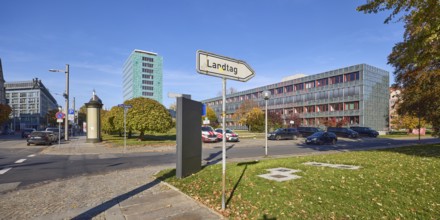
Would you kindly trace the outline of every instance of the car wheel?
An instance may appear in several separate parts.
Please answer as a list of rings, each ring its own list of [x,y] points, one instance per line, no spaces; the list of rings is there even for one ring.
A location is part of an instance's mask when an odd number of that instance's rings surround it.
[[[336,145],[336,140],[334,138],[332,141],[332,145]]]
[[[280,136],[276,136],[275,138],[276,140],[280,140],[282,138]]]

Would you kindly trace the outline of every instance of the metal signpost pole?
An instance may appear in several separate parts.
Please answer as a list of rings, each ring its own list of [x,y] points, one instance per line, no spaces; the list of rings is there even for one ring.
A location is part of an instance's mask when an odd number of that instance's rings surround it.
[[[66,91],[65,96],[66,106],[65,115],[68,116],[69,104],[69,64],[66,64],[65,77],[66,75]],[[65,120],[65,140],[68,141],[69,139],[69,121],[67,117]]]
[[[265,103],[265,155],[267,158],[268,154],[268,149],[267,151],[268,145],[268,125],[267,127],[268,122],[266,121],[268,121],[267,117],[268,117],[267,107],[268,103],[267,104],[268,100],[266,98]]]
[[[123,153],[127,152],[126,151],[126,118],[127,108],[124,106],[123,110],[124,108],[124,149]]]
[[[198,73],[222,78],[223,82],[222,101],[222,124],[223,133],[222,146],[222,158],[223,162],[222,177],[222,210],[225,210],[226,204],[225,205],[226,163],[226,133],[225,129],[226,123],[226,79],[230,79],[238,81],[245,82],[252,78],[255,74],[253,70],[246,62],[228,57],[200,50],[196,51],[196,69]]]
[[[225,210],[225,197],[226,169],[226,134],[225,129],[226,103],[226,78],[223,77],[223,81],[222,102],[222,131],[223,135],[222,140],[222,186],[222,210]]]
[[[59,126],[58,135],[58,144],[60,148],[61,133],[61,122],[58,122]]]

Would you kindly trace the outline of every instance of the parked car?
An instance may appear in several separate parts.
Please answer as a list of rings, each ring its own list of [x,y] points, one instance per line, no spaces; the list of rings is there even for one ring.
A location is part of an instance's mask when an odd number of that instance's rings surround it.
[[[335,145],[337,142],[337,137],[334,133],[330,132],[317,132],[307,137],[305,141],[306,144],[320,144],[318,145],[326,144],[330,144]]]
[[[323,130],[319,128],[313,127],[298,127],[297,129],[299,133],[300,133],[302,137],[307,137],[317,132],[323,132]]]
[[[231,142],[237,142],[239,141],[239,137],[236,133],[229,129],[226,129],[226,141]],[[216,132],[218,137],[220,141],[223,139],[223,129],[219,128],[214,130]]]
[[[217,135],[212,127],[208,126],[203,126],[201,127],[202,133],[202,142],[217,142],[218,138],[217,139]]]
[[[44,131],[33,131],[29,136],[27,139],[27,145],[33,144],[37,145],[38,144],[51,145],[54,141],[55,139],[53,133]]]
[[[271,133],[269,133],[268,138],[270,140],[276,140],[287,139],[291,139],[296,140],[297,138],[300,134],[296,128],[278,128],[278,129]]]
[[[2,131],[2,135],[13,135],[16,133],[12,130],[10,129],[6,129]]]
[[[49,133],[52,140],[52,143],[58,143],[58,141],[61,141],[61,138],[59,139],[58,135],[54,134],[54,132],[50,131],[44,131],[42,132],[47,132]]]
[[[60,136],[61,137],[59,138],[64,139],[64,131],[65,130],[61,129],[61,133],[59,129],[60,128],[53,127],[49,127],[44,131],[48,131],[53,132],[53,133],[56,137],[58,139],[59,134]]]
[[[351,127],[349,128],[359,133],[360,136],[376,137],[380,134],[377,131],[372,129],[368,127]]]
[[[26,138],[34,131],[36,130],[32,128],[26,128],[22,130],[22,138]]]
[[[351,129],[347,128],[337,127],[328,127],[327,130],[329,132],[333,132],[337,136],[341,137],[354,138],[358,138],[359,136],[359,134],[355,131]]]

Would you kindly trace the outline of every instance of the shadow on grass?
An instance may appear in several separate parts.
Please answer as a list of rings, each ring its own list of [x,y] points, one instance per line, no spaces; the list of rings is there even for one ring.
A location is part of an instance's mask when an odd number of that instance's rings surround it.
[[[404,147],[392,148],[384,149],[380,149],[377,151],[390,152],[399,153],[409,155],[411,156],[428,157],[440,158],[440,144],[427,144],[423,145],[416,145]]]
[[[235,192],[241,181],[247,169],[248,165],[252,165],[258,163],[258,161],[253,161],[249,162],[242,162],[237,164],[237,166],[244,166],[242,173],[234,186],[228,199],[226,202],[226,205],[227,207],[233,197]]]
[[[77,220],[87,219],[91,219],[96,216],[116,205],[138,194],[155,186],[161,182],[162,180],[170,177],[174,175],[175,175],[175,170],[173,170],[167,173],[166,173],[152,181],[146,184],[126,193],[118,196],[109,200],[78,215],[72,218],[72,219]]]

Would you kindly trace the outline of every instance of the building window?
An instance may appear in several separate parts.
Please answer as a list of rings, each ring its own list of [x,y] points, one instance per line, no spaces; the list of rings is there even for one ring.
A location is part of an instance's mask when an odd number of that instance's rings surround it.
[[[142,84],[151,85],[153,85],[153,81],[143,80],[142,79]]]
[[[326,79],[320,79],[316,81],[317,83],[316,87],[317,85],[317,87],[324,86],[328,85],[328,78],[324,78]]]
[[[315,86],[315,81],[310,81],[312,82],[306,82],[305,85],[306,89],[314,88]]]
[[[286,93],[293,92],[293,85],[289,85],[291,86],[287,86],[285,87],[285,91]]]
[[[359,102],[349,102],[345,103],[345,110],[358,110],[359,108]]]
[[[302,83],[298,84],[295,84],[294,87],[295,91],[303,90],[304,88],[304,84]]]
[[[154,62],[154,59],[152,58],[146,57],[142,57],[142,59],[143,61]]]
[[[142,74],[142,78],[147,79],[154,79],[154,76],[152,75]]]
[[[145,90],[153,90],[155,89],[151,86],[142,86],[142,89]]]
[[[143,68],[144,67],[148,67],[153,68],[153,64],[149,63],[142,63]]]
[[[153,73],[153,70],[152,69],[142,68],[142,72],[151,73]]]
[[[153,93],[151,92],[142,92],[142,95],[145,96],[153,96]]]
[[[351,73],[345,74],[345,80],[346,82],[351,81],[359,80],[359,72],[355,72]]]
[[[276,94],[282,94],[283,92],[283,87],[279,87],[281,88],[276,88]]]
[[[343,81],[343,75],[337,75],[339,76],[334,76],[330,78],[330,84],[335,84],[342,83]]]

